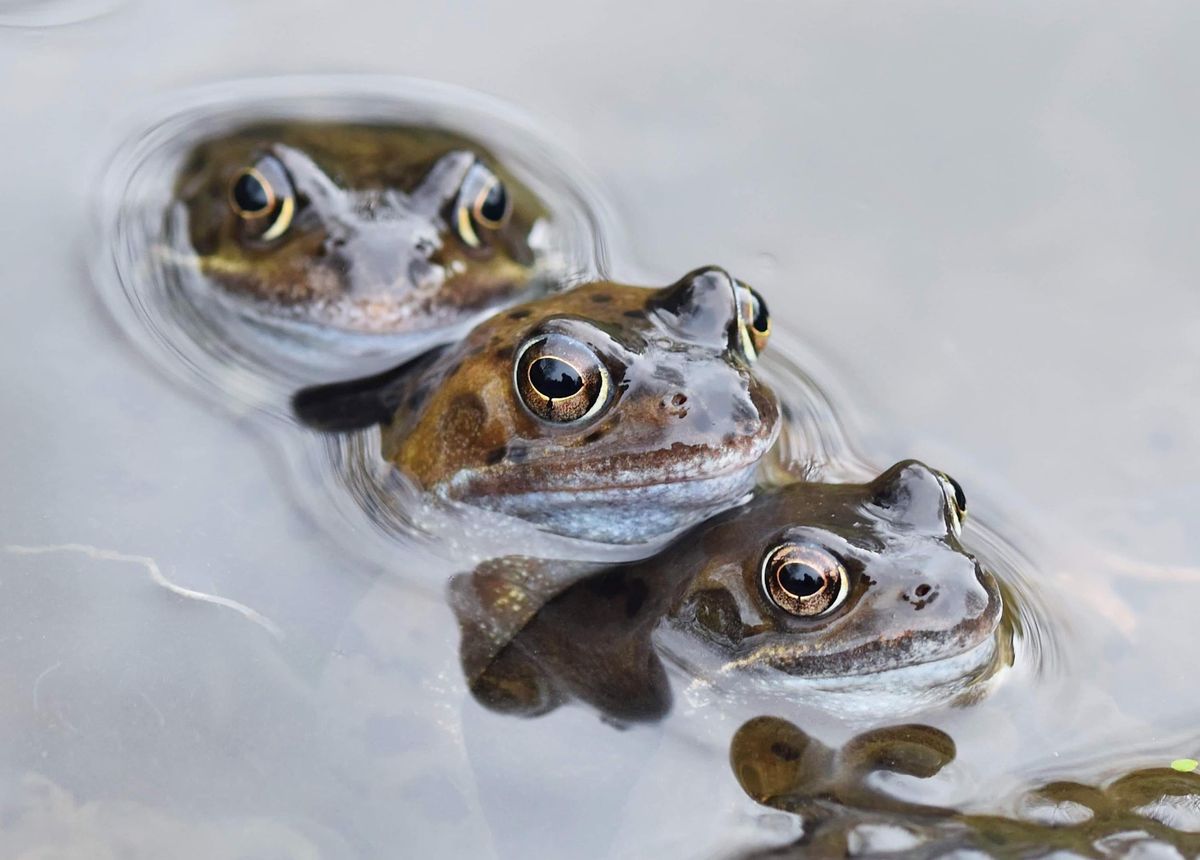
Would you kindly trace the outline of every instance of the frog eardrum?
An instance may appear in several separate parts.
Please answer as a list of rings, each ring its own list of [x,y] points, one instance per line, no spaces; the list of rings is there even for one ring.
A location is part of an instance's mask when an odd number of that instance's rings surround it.
[[[785,541],[770,549],[764,557],[762,565],[762,586],[765,593],[774,605],[793,615],[807,617],[821,616],[830,613],[843,603],[849,592],[849,581],[845,567],[834,555],[822,547],[806,542]]]
[[[286,169],[277,158],[269,155],[260,158],[250,167],[245,168],[236,175],[231,184],[229,197],[230,205],[239,219],[242,231],[246,238],[266,243],[279,238],[288,230],[295,215],[296,205],[294,190]]]
[[[456,201],[453,219],[458,235],[466,245],[473,249],[480,249],[484,243],[480,235],[480,229],[494,231],[503,228],[511,214],[511,204],[506,188],[500,179],[482,163],[477,162],[469,170],[463,182],[461,191]]]
[[[529,411],[542,420],[557,423],[575,422],[594,417],[607,405],[611,390],[609,371],[596,353],[574,338],[559,333],[532,338],[518,353],[514,368],[514,383],[521,401]]]

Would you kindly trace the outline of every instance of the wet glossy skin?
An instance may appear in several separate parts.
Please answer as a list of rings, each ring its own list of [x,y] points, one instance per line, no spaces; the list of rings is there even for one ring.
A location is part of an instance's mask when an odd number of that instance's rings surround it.
[[[794,485],[762,494],[751,504],[714,523],[687,558],[698,571],[672,616],[673,626],[704,637],[721,653],[726,668],[770,668],[802,678],[841,678],[874,674],[958,656],[992,640],[1000,619],[1001,599],[998,584],[959,543],[961,512],[954,483],[917,461],[904,461],[866,485]],[[799,618],[773,603],[763,589],[762,559],[772,548],[791,543],[818,547],[841,561],[848,579],[844,602],[825,614]]]
[[[778,434],[778,409],[774,395],[752,375],[751,364],[766,340],[767,317],[760,298],[720,269],[702,269],[661,290],[604,282],[589,284],[504,311],[481,323],[460,344],[378,378],[301,391],[294,402],[301,421],[325,430],[340,430],[382,421],[382,454],[409,478],[442,498],[507,514],[559,534],[613,543],[638,542],[669,534],[737,501],[752,487],[754,467]],[[564,363],[579,375],[564,383]]]
[[[453,326],[488,308],[512,301],[530,288],[535,256],[529,244],[530,231],[545,214],[541,203],[476,143],[445,132],[404,126],[294,122],[248,126],[196,146],[176,182],[176,194],[187,215],[187,235],[202,271],[212,281],[270,315],[353,332],[414,332]],[[503,218],[482,224],[474,206],[490,176],[502,182],[506,198],[495,190],[488,212]],[[253,207],[255,200],[265,203],[261,212]]]
[[[789,679],[820,680],[858,678],[931,664],[954,667],[948,658],[991,654],[1002,610],[998,583],[963,549],[957,538],[961,513],[954,484],[916,461],[906,461],[865,485],[796,484],[762,492],[752,501],[690,532],[652,560],[599,570],[517,558],[489,562],[452,584],[452,599],[463,628],[462,663],[476,695],[493,708],[538,714],[574,697],[589,702],[608,715],[622,720],[657,719],[670,708],[670,693],[659,652],[665,643],[679,662],[716,677],[762,679],[786,693]],[[845,595],[822,614],[798,617],[774,604],[764,576],[764,560],[789,546],[820,547],[842,563]],[[581,580],[552,597],[566,580]],[[977,660],[961,672],[978,671]]]
[[[1022,816],[962,814],[952,809],[909,802],[882,788],[881,774],[896,774],[931,780],[957,755],[953,740],[937,728],[915,724],[891,726],[858,734],[838,749],[830,748],[785,719],[763,716],[741,725],[730,742],[730,767],[745,793],[759,804],[804,817],[804,834],[792,847],[812,856],[847,856],[854,829],[866,824],[904,834],[913,856],[942,856],[946,852],[968,848],[1003,857],[1043,856],[1053,850],[1076,852],[1070,856],[1109,856],[1137,846],[1149,853],[1137,856],[1178,856],[1162,849],[1171,845],[1190,857],[1200,850],[1200,835],[1188,826],[1200,797],[1200,775],[1159,767],[1132,771],[1099,786],[1063,781],[1048,783],[1025,793],[1016,805]],[[1166,826],[1174,818],[1187,830]]]

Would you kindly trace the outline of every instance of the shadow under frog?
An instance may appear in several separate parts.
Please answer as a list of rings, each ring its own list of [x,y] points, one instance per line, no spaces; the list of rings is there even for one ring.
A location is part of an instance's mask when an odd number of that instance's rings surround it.
[[[307,324],[342,334],[408,334],[448,329],[544,287],[533,275],[538,259],[531,237],[547,217],[544,205],[479,144],[444,130],[384,124],[293,121],[248,125],[197,144],[185,160],[174,187],[178,205],[167,218],[186,217],[186,240],[203,275],[267,321]]]
[[[451,581],[451,599],[462,628],[461,659],[472,692],[489,708],[527,715],[541,714],[576,698],[617,722],[657,720],[669,711],[672,696],[663,654],[694,678],[719,690],[747,687],[843,712],[865,699],[874,714],[917,710],[967,694],[975,681],[996,669],[1002,602],[998,584],[958,542],[966,497],[952,480],[915,461],[905,461],[866,484],[796,484],[762,491],[751,501],[691,531],[650,560],[598,569],[591,565],[508,557],[491,561]]]
[[[444,502],[481,508],[528,522],[548,532],[603,543],[632,544],[665,538],[744,498],[753,487],[755,467],[778,435],[778,406],[774,393],[753,374],[750,367],[766,344],[771,326],[765,304],[755,291],[718,268],[698,269],[667,288],[651,289],[599,281],[518,306],[483,321],[459,343],[371,378],[301,390],[294,399],[295,414],[307,425],[331,433],[382,424],[382,454],[405,477]]]
[[[730,765],[740,787],[756,803],[803,817],[805,834],[795,843],[754,856],[892,856],[901,849],[908,856],[943,856],[948,850],[972,848],[991,856],[1040,856],[1055,850],[1074,852],[1072,856],[1107,856],[1148,843],[1174,846],[1193,856],[1200,848],[1200,835],[1194,826],[1170,827],[1173,807],[1182,805],[1194,813],[1200,801],[1200,774],[1178,772],[1166,767],[1133,770],[1099,787],[1068,781],[1055,781],[1026,792],[1016,803],[1021,817],[962,813],[950,808],[911,802],[880,788],[880,777],[888,774],[930,780],[955,758],[956,748],[951,736],[933,727],[916,724],[891,726],[858,734],[838,749],[830,748],[787,720],[763,715],[742,724],[730,742]]]

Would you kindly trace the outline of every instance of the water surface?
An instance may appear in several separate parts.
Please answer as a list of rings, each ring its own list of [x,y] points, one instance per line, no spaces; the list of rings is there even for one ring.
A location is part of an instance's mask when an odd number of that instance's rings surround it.
[[[794,344],[788,348],[842,419],[849,475],[914,455],[954,474],[967,488],[978,527],[966,541],[1019,574],[1036,610],[1011,671],[982,703],[921,716],[955,740],[957,757],[934,779],[899,783],[901,793],[970,811],[1017,814],[1024,789],[1059,778],[1094,783],[1200,752],[1200,703],[1190,671],[1200,593],[1200,411],[1200,261],[1196,249],[1196,10],[1182,3],[1140,8],[992,4],[859,9],[835,5],[702,6],[576,10],[545,3],[463,10],[377,4],[217,4],[130,4],[71,26],[0,28],[1,104],[10,130],[0,145],[9,215],[0,221],[8,310],[0,319],[8,441],[1,459],[4,546],[60,550],[2,555],[4,695],[0,854],[50,847],[81,857],[133,838],[133,856],[373,857],[405,844],[416,855],[727,856],[796,839],[797,820],[752,802],[729,770],[728,743],[745,720],[770,712],[835,746],[861,731],[803,703],[716,700],[681,676],[667,721],[619,731],[580,707],[525,722],[485,711],[466,693],[457,662],[457,630],[439,584],[458,569],[440,544],[390,553],[391,539],[329,496],[319,448],[242,398],[225,401],[165,369],[115,321],[87,269],[94,192],[111,149],[139,134],[146,113],[192,85],[286,72],[374,72],[424,77],[483,90],[518,105],[595,176],[607,202],[613,275],[658,284],[700,263],[717,262],[763,291]]]

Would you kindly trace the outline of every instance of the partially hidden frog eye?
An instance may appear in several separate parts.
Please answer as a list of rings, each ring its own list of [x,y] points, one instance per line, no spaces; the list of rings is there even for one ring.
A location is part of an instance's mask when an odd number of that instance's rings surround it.
[[[945,472],[936,472],[943,489],[950,515],[951,530],[956,537],[960,535],[962,530],[962,525],[967,515],[967,502],[965,492],[959,482]]]
[[[739,335],[743,351],[749,360],[754,361],[767,345],[771,330],[771,320],[766,303],[756,290],[739,282],[737,288],[738,320]]]
[[[468,170],[457,199],[454,220],[456,229],[463,242],[474,249],[483,246],[483,239],[480,234],[481,230],[499,231],[511,217],[512,203],[505,185],[493,172],[482,163],[477,162]]]
[[[514,383],[518,396],[527,409],[542,420],[563,424],[580,421],[596,416],[607,404],[612,388],[608,369],[594,350],[572,337],[560,334],[535,336],[518,351],[514,369]]]
[[[788,541],[771,548],[763,558],[761,573],[763,591],[773,604],[792,615],[807,617],[826,615],[842,604],[849,592],[849,579],[844,565],[829,551],[815,544],[803,542]]]
[[[270,155],[259,158],[252,166],[243,168],[232,180],[229,193],[230,206],[239,219],[246,234],[260,241],[271,241],[283,235],[290,226],[295,214],[296,201],[292,184],[286,169],[278,159]]]

